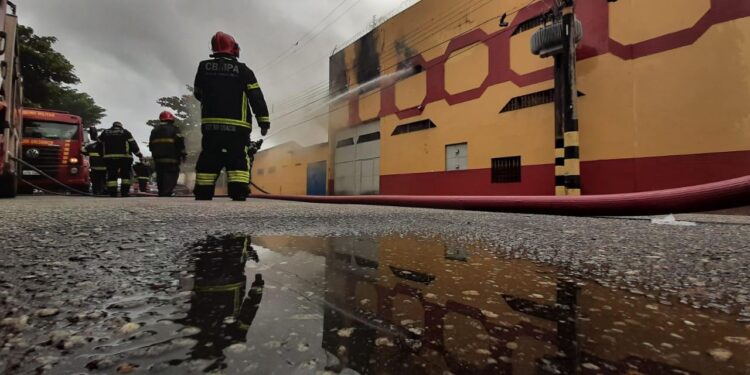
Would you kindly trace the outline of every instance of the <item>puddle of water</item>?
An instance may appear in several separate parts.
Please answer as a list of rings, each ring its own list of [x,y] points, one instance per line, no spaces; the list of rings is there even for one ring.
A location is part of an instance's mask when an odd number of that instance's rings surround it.
[[[155,373],[182,373],[214,371],[229,373],[312,373],[326,371],[345,373],[390,373],[627,374],[750,374],[750,327],[736,321],[736,317],[657,300],[566,277],[550,267],[542,267],[527,261],[500,259],[476,246],[465,246],[436,239],[416,239],[397,236],[377,238],[328,238],[227,236],[210,238],[190,246],[188,267],[179,277],[181,292],[170,295],[162,292],[115,301],[108,308],[110,319],[120,316],[141,326],[132,333],[103,337],[71,353],[56,369],[68,373],[90,370],[111,371],[124,362]]]

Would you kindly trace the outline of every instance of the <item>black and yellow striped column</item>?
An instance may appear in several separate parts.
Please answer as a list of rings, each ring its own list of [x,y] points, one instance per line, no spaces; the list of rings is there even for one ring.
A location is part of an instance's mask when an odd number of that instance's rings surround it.
[[[574,196],[581,195],[580,161],[580,147],[578,125],[577,121],[573,121],[570,127],[575,129],[566,129],[564,136],[564,163],[565,195]]]
[[[556,139],[555,144],[555,195],[561,196],[567,195],[566,191],[565,170],[565,144],[564,139],[561,137]]]

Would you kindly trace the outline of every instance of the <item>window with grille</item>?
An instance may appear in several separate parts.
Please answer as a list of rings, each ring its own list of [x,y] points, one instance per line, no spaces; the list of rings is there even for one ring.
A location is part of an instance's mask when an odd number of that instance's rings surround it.
[[[258,169],[257,171],[257,175],[263,175],[264,173],[264,169],[260,168],[262,169]]]
[[[411,123],[400,125],[395,128],[392,135],[396,135],[425,130],[431,129],[432,128],[436,128],[436,126],[431,120],[427,119],[428,120],[423,120]]]
[[[275,173],[276,169],[275,165],[274,167],[270,167],[268,170],[268,172],[269,174],[274,173]]]
[[[555,89],[550,89],[512,98],[503,108],[500,113],[510,112],[554,102]],[[582,97],[586,95],[579,91],[578,93],[578,97]]]
[[[491,173],[492,183],[510,183],[521,182],[521,156],[514,156],[514,157],[492,158],[492,169]]]
[[[337,148],[340,148],[349,146],[354,145],[354,139],[352,138],[346,138],[348,139],[344,139],[337,142]]]
[[[358,137],[357,143],[359,144],[380,140],[380,131],[372,133],[362,135]]]
[[[545,13],[525,21],[518,25],[518,26],[511,35],[516,35],[529,30],[539,27],[543,26],[547,17],[548,17],[548,13]]]

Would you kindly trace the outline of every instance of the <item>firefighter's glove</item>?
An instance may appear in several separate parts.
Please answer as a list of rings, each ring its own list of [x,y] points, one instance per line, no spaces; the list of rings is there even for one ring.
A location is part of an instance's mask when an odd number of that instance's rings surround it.
[[[268,133],[270,126],[270,124],[266,124],[268,123],[264,124],[260,124],[261,131],[261,135],[264,136],[266,136]]]

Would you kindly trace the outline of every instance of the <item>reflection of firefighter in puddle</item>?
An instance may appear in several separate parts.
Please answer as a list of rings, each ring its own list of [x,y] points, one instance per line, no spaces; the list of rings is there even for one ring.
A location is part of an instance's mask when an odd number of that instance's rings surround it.
[[[225,236],[223,237],[210,237],[196,244],[192,253],[194,268],[194,284],[191,305],[186,317],[178,322],[185,325],[200,328],[200,333],[190,337],[198,341],[190,354],[193,359],[207,359],[215,361],[206,370],[210,371],[225,368],[223,350],[232,344],[245,342],[247,332],[255,317],[261,302],[264,284],[261,274],[256,274],[250,288],[246,293],[247,278],[244,272],[246,260],[258,261],[257,254],[250,244],[250,237]]]

